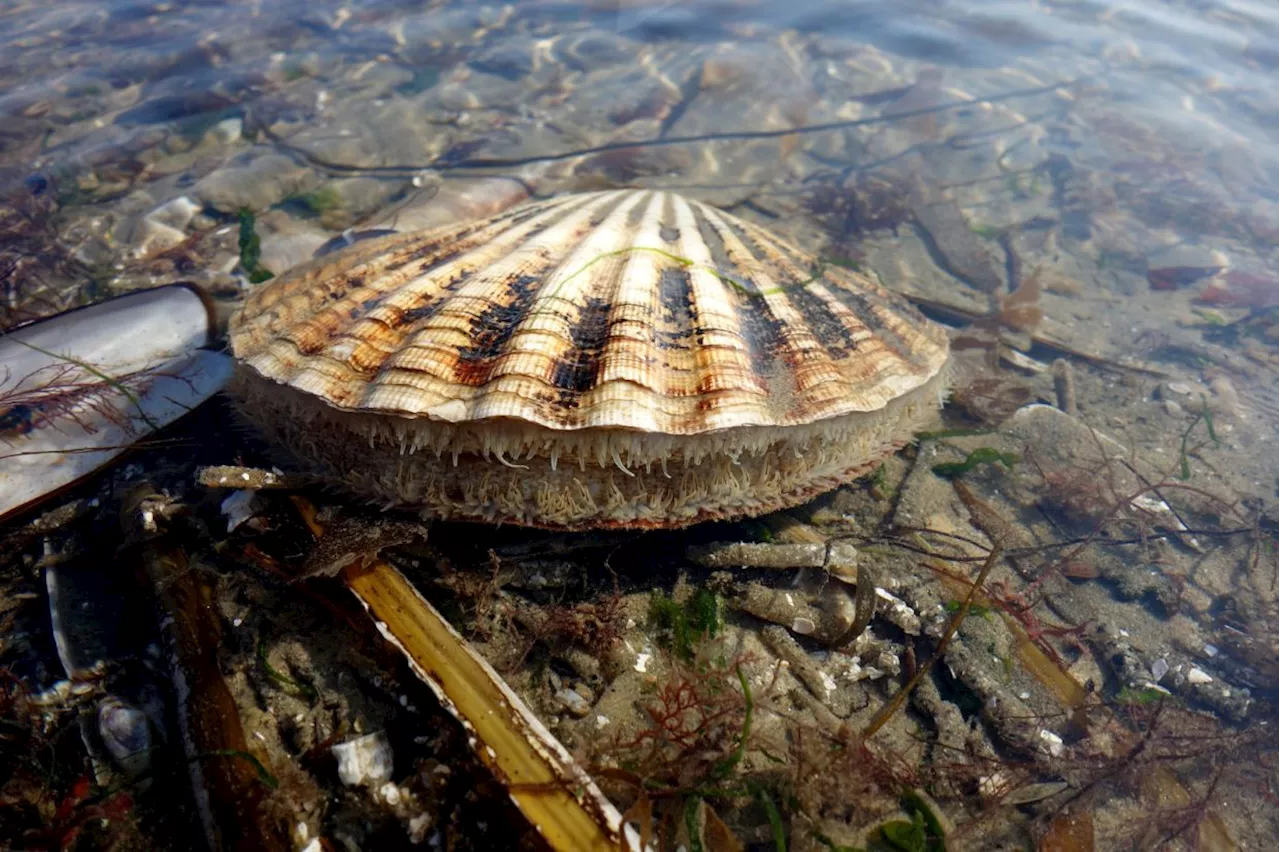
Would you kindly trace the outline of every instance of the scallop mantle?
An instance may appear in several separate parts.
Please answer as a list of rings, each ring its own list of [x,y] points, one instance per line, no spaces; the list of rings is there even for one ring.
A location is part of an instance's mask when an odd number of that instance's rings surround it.
[[[375,445],[397,443],[401,455],[424,449],[443,454],[475,453],[513,467],[523,458],[609,466],[630,477],[632,466],[662,463],[698,464],[708,454],[764,453],[784,440],[798,456],[813,438],[868,430],[861,458],[827,459],[829,471],[767,504],[788,505],[898,447],[942,393],[948,350],[946,333],[876,281],[852,270],[822,264],[752,223],[667,191],[621,190],[564,196],[525,204],[482,221],[365,241],[300,267],[256,290],[232,321],[229,340],[242,369],[238,387],[250,416],[304,457],[323,455],[324,434],[287,425],[281,418],[353,431]],[[405,471],[368,475],[381,483],[357,483],[343,470],[338,477],[390,504],[428,499],[418,486],[404,486]],[[745,505],[699,515],[728,517],[757,511]],[[322,462],[328,468],[356,460],[350,452]],[[477,505],[463,516],[509,514]]]

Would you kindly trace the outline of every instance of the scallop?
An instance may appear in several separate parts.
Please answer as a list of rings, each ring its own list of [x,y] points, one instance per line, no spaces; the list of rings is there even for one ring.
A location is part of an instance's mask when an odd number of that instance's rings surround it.
[[[239,366],[233,386],[249,419],[318,476],[386,507],[412,507],[427,517],[503,522],[555,529],[683,527],[700,521],[757,515],[798,504],[866,472],[903,445],[935,411],[944,389],[948,348],[945,332],[875,281],[855,271],[822,265],[759,226],[668,191],[615,190],[530,202],[481,221],[365,241],[296,269],[256,290],[231,322],[230,343]]]

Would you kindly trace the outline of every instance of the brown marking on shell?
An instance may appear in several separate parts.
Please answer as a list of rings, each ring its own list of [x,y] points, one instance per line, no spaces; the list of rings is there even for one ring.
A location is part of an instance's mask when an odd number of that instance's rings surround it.
[[[622,190],[569,196],[525,205],[484,221],[363,242],[280,277],[253,293],[231,325],[231,347],[243,366],[240,385],[253,415],[279,440],[358,490],[392,503],[422,504],[434,515],[507,519],[545,526],[668,526],[779,508],[831,486],[893,450],[936,403],[947,355],[946,335],[898,297],[860,273],[819,265],[758,226],[672,193]],[[581,477],[557,469],[558,459],[581,469]],[[374,470],[355,471],[364,458]]]
[[[756,226],[670,193],[616,190],[534,203],[478,224],[369,241],[334,254],[268,284],[252,294],[231,330],[233,352],[260,376],[317,396],[344,410],[472,421],[503,416],[554,429],[627,428],[672,435],[695,434],[737,426],[787,426],[882,407],[887,401],[922,384],[938,372],[948,354],[944,335],[901,300],[865,276],[842,268],[822,268]],[[776,394],[781,374],[789,393]]]

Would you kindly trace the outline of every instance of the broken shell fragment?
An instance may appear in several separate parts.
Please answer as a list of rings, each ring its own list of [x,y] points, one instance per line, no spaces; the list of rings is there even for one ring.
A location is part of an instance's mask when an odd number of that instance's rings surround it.
[[[257,289],[231,323],[230,344],[240,366],[234,386],[250,418],[320,475],[386,506],[412,506],[429,516],[569,529],[679,527],[705,520],[760,514],[800,503],[859,475],[903,444],[939,403],[948,351],[945,333],[866,275],[840,268],[827,268],[753,224],[671,193],[626,190],[573,195],[525,204],[479,222],[369,240],[306,265]]]
[[[393,755],[390,743],[385,732],[379,731],[331,746],[331,752],[337,762],[338,773],[342,783],[348,786],[364,785],[375,788],[391,779],[393,768]]]
[[[148,434],[177,419],[218,391],[231,375],[230,358],[201,348],[213,337],[213,312],[199,291],[184,285],[173,285],[122,296],[21,327],[0,337],[0,519],[95,472]]]

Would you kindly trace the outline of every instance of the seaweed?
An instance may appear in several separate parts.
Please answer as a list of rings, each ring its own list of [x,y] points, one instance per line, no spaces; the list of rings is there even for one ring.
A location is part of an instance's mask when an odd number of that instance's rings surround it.
[[[338,191],[331,186],[324,186],[315,190],[293,197],[290,201],[295,201],[312,215],[318,215],[330,210],[339,208],[342,204],[342,197]]]
[[[1152,705],[1162,701],[1169,697],[1168,693],[1164,690],[1153,687],[1134,688],[1126,686],[1118,692],[1115,699],[1118,704]]]
[[[272,666],[268,658],[265,638],[260,637],[257,646],[257,657],[267,675],[287,693],[305,699],[309,705],[314,706],[319,699],[318,693],[314,686],[309,683],[290,677]]]
[[[705,587],[698,587],[683,604],[678,604],[660,591],[655,591],[650,598],[649,617],[651,629],[656,630],[660,642],[682,660],[689,661],[693,659],[697,643],[703,640],[714,638],[719,631],[721,622],[721,603],[715,592]]]
[[[831,852],[946,852],[945,831],[939,819],[921,794],[913,790],[907,790],[900,799],[902,809],[909,819],[889,820],[877,826],[868,834],[867,845],[863,847],[853,847],[834,843],[831,839],[819,833],[815,835],[818,842]]]
[[[238,243],[241,267],[252,283],[261,283],[274,277],[274,273],[260,264],[261,255],[260,238],[255,229],[256,218],[248,208],[240,208],[237,212],[239,227]]]
[[[622,596],[615,579],[614,590],[593,601],[583,601],[572,604],[553,604],[540,608],[540,614],[533,616],[533,641],[542,643],[553,649],[574,643],[598,657],[608,653],[613,646],[621,641],[626,619]]]
[[[1018,454],[1003,452],[990,447],[983,447],[972,451],[962,462],[941,463],[933,466],[932,470],[935,474],[947,478],[954,478],[969,472],[980,464],[1002,464],[1011,471],[1019,460]]]
[[[59,223],[54,219],[62,204],[59,199],[62,183],[51,176],[31,175],[19,188],[0,196],[0,331],[33,319],[51,315],[88,302],[105,279],[76,258],[62,243]]]
[[[643,848],[647,848],[655,827],[659,838],[673,839],[683,831],[690,852],[704,852],[703,833],[698,824],[700,815],[704,816],[706,833],[732,838],[731,830],[717,816],[713,805],[748,796],[761,805],[775,850],[786,852],[783,816],[767,786],[758,779],[743,776],[741,767],[752,740],[756,702],[743,667],[745,657],[730,661],[707,661],[691,669],[677,662],[671,677],[657,689],[656,701],[645,707],[649,725],[628,740],[615,742],[604,752],[619,768],[595,768],[596,777],[624,782],[637,798],[623,819],[639,823]]]
[[[1197,425],[1203,422],[1210,441],[1216,446],[1220,444],[1215,429],[1211,412],[1206,401],[1204,401],[1201,410],[1184,431],[1180,439],[1179,456],[1179,468],[1178,479],[1184,481],[1190,480],[1192,476],[1188,456],[1188,440]]]
[[[915,811],[910,821],[898,820],[887,822],[878,828],[868,843],[868,852],[926,852],[930,847],[929,839],[923,817],[920,812]]]

